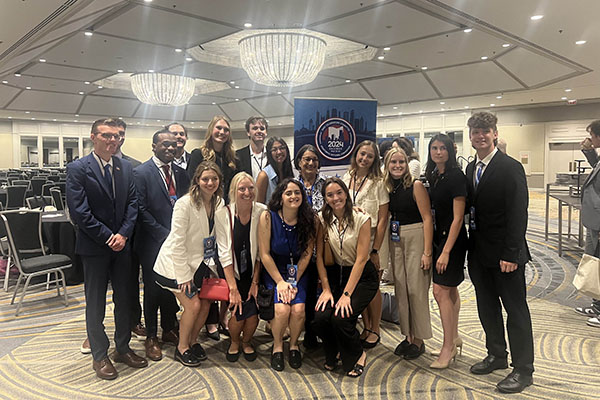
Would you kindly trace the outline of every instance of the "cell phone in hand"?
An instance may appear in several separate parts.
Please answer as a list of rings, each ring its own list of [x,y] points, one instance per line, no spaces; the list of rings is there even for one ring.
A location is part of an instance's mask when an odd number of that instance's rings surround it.
[[[195,296],[196,296],[198,290],[196,286],[192,283],[189,287],[189,292],[187,289],[185,292],[186,296],[191,299],[192,298]]]

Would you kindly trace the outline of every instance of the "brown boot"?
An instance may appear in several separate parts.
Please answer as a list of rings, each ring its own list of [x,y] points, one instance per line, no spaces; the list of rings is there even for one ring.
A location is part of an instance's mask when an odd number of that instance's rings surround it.
[[[146,355],[147,358],[153,361],[158,361],[162,359],[162,353],[160,345],[157,337],[147,337],[145,341],[145,345]]]

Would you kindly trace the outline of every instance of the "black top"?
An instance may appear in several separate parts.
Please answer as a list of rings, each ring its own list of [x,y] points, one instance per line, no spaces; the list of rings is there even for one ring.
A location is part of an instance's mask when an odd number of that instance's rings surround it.
[[[250,221],[244,226],[236,215],[234,222],[233,236],[234,252],[236,259],[238,268],[240,272],[240,279],[237,281],[238,285],[238,289],[244,301],[247,298],[249,289],[251,284],[253,267],[251,259],[250,230]],[[241,254],[244,249],[246,250],[246,263],[247,269],[242,274],[241,269]]]
[[[453,168],[440,175],[435,174],[435,179],[430,184],[429,195],[430,195],[432,210],[434,210],[435,222],[435,234],[447,234],[453,221],[453,201],[455,197],[467,197],[467,182],[465,176],[459,168]]]
[[[393,184],[395,189],[389,194],[390,199],[389,206],[389,211],[391,212],[392,220],[397,221],[402,225],[406,225],[415,223],[422,222],[422,218],[415,200],[414,201],[413,192],[414,185],[412,185],[408,188],[405,189],[402,184],[402,180],[393,179]]]
[[[221,183],[224,191],[223,196],[225,203],[229,205],[229,199],[228,199],[230,183],[233,177],[238,171],[237,166],[238,162],[236,158],[236,168],[232,168],[226,163],[224,161],[220,153],[215,152],[215,158],[214,162],[219,166],[223,175],[223,182]],[[201,162],[205,160],[200,149],[194,149],[190,155],[187,168],[188,175],[191,183],[196,169]]]

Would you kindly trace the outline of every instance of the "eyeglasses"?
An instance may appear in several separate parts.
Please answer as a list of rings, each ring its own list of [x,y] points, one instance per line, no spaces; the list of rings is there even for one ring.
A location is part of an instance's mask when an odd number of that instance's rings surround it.
[[[283,152],[287,151],[286,150],[286,147],[282,146],[278,146],[280,147],[272,147],[271,150],[272,153],[276,153],[280,151]]]
[[[118,134],[104,133],[100,133],[99,135],[104,139],[108,141],[109,141],[112,139],[119,141],[121,140],[121,135],[117,133]]]
[[[306,163],[317,163],[319,162],[318,158],[308,157],[302,157],[301,160]]]

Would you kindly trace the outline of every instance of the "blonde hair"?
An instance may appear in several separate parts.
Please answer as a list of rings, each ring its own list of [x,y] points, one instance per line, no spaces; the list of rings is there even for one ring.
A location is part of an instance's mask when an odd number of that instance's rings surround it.
[[[219,183],[217,189],[211,199],[211,203],[213,210],[223,196],[223,176],[220,169],[217,164],[211,161],[204,161],[199,164],[194,173],[189,189],[188,193],[194,206],[198,209],[200,209],[202,202],[201,189],[198,181],[204,172],[210,170],[214,171],[219,179]]]
[[[389,164],[393,155],[400,154],[404,157],[406,165],[405,171],[402,180],[402,184],[405,189],[413,185],[414,180],[409,170],[408,165],[408,157],[403,149],[399,148],[392,147],[387,153],[384,160],[384,175],[383,179],[388,192],[392,192],[395,188],[393,182],[393,178],[389,171]]]
[[[229,120],[225,116],[219,115],[215,115],[212,119],[208,126],[204,144],[199,147],[204,160],[215,161],[216,157],[214,149],[214,145],[212,137],[213,130],[218,121],[222,120],[226,123],[230,130],[230,135],[228,140],[224,143],[222,152],[223,156],[223,160],[230,168],[234,169],[236,168],[235,157],[235,151],[233,144],[231,128]]]
[[[367,177],[374,181],[381,179],[381,164],[379,150],[377,146],[374,142],[369,140],[365,140],[358,145],[352,155],[351,160],[351,165],[349,171],[350,176],[355,176],[358,169],[357,161],[356,160],[358,153],[362,147],[366,146],[370,146],[374,153],[374,159],[372,164],[368,172]]]
[[[239,185],[241,181],[245,179],[249,179],[252,183],[254,186],[255,182],[253,178],[252,177],[252,176],[247,173],[242,171],[238,173],[232,178],[229,190],[229,199],[230,203],[235,203],[236,199],[236,193]]]

